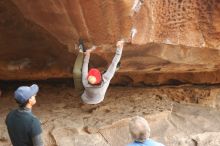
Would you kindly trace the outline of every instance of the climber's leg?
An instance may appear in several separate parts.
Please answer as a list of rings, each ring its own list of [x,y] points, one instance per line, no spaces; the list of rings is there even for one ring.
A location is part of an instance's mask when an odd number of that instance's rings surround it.
[[[83,89],[82,78],[82,67],[84,56],[82,52],[79,52],[76,59],[73,70],[73,75],[75,90],[78,92],[83,92],[83,91],[84,87]]]
[[[87,50],[85,48],[83,42],[83,41],[81,38],[79,41],[79,49],[80,49],[75,62],[74,65],[73,72],[73,76],[75,89],[77,93],[78,94],[82,94],[84,89],[82,82],[82,68],[84,57],[84,56],[83,52]]]

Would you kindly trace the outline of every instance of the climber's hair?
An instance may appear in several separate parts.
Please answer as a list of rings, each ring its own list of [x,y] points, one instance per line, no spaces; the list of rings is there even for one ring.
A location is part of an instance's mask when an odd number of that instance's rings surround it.
[[[133,118],[132,118],[129,124],[129,128],[131,136],[132,137],[134,141],[143,142],[150,137],[150,128],[148,122],[142,117],[137,116]]]

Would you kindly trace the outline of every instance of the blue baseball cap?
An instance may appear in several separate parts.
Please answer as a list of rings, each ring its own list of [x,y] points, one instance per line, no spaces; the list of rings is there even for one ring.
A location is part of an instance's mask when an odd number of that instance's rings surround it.
[[[14,97],[17,102],[21,104],[25,103],[25,102],[33,96],[36,95],[39,90],[39,89],[38,85],[34,84],[31,86],[21,86],[18,88],[17,89],[14,93]]]

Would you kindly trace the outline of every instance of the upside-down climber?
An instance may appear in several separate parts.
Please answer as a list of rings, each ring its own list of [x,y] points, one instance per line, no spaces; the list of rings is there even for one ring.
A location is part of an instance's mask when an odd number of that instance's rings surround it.
[[[75,88],[79,90],[81,90],[82,89],[80,84],[79,77],[82,76],[81,81],[84,88],[84,90],[81,96],[82,101],[87,104],[97,104],[103,101],[106,92],[111,80],[113,77],[117,69],[122,53],[124,42],[123,40],[117,42],[116,47],[117,47],[115,55],[111,63],[106,72],[102,74],[97,68],[91,68],[88,72],[88,66],[90,57],[90,53],[95,50],[96,47],[94,46],[91,48],[87,50],[86,51],[84,47],[81,43],[80,48],[81,48],[78,56],[76,60],[74,72],[74,78]],[[81,69],[81,64],[79,60],[83,60],[82,71],[82,75],[78,75]],[[82,56],[84,50],[84,59],[81,58],[83,58]]]

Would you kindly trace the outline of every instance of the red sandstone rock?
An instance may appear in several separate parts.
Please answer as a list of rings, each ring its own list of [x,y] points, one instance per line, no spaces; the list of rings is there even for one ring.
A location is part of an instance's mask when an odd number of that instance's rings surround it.
[[[220,47],[220,0],[198,0],[194,1],[190,0],[172,0],[168,1],[154,0],[145,1],[137,12],[133,13],[131,9],[134,1],[84,0],[76,0],[72,1],[62,0],[49,0],[45,1],[23,0],[2,0],[0,3],[0,42],[1,46],[0,57],[0,80],[25,80],[56,78],[72,78],[72,69],[77,52],[75,46],[79,37],[82,37],[89,45],[93,44],[100,45],[99,49],[93,55],[91,59],[91,65],[105,69],[110,62],[113,56],[115,42],[121,38],[128,38],[132,27],[137,28],[137,33],[131,44],[127,44],[124,49],[124,53],[122,59],[122,66],[112,83],[119,84],[131,84],[135,85],[156,84],[203,83],[220,83],[219,70],[220,61],[219,59],[220,55],[219,51]]]

